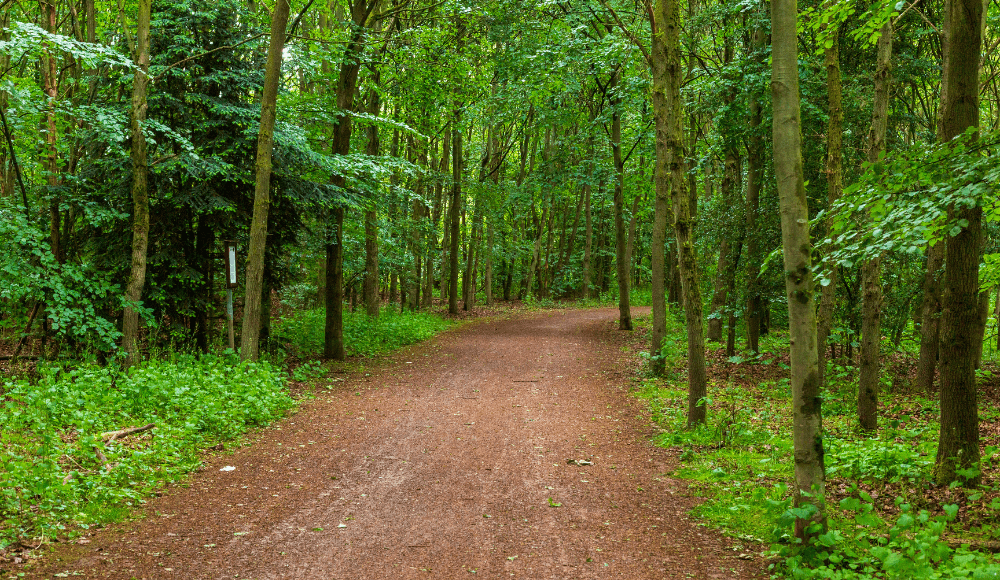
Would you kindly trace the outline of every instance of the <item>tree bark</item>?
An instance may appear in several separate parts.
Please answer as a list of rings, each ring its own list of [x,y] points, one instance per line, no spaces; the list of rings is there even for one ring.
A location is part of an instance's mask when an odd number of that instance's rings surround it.
[[[363,297],[367,316],[375,317],[379,316],[379,307],[378,284],[379,279],[378,256],[378,225],[376,208],[372,200],[372,206],[367,208],[364,213],[365,257],[365,273],[363,287]],[[373,156],[378,156],[380,145],[378,127],[373,123],[368,128],[368,140],[366,154]],[[379,114],[381,105],[377,89],[372,89],[369,95],[369,103],[368,112],[375,117]],[[378,84],[378,76],[376,72],[374,82]]]
[[[262,99],[262,106],[255,169],[255,187],[254,206],[250,234],[250,245],[247,262],[246,289],[240,345],[241,360],[256,360],[258,356],[260,324],[260,311],[269,204],[273,134],[276,115],[276,102],[280,79],[280,74],[287,22],[290,9],[288,0],[278,0],[273,14]],[[334,292],[328,284],[328,296]]]
[[[671,128],[669,116],[673,113],[669,110],[666,92],[668,86],[667,73],[667,50],[664,44],[664,38],[654,20],[651,24],[652,32],[652,56],[650,60],[653,82],[652,103],[654,114],[655,130],[654,202],[651,238],[651,290],[652,324],[650,351],[650,365],[652,374],[659,376],[665,372],[665,362],[660,352],[666,333],[666,253],[666,234],[670,209],[671,177],[669,163],[669,132]],[[590,231],[590,211],[588,194],[587,207],[587,220],[588,236]],[[658,15],[661,10],[658,3]]]
[[[750,135],[748,143],[747,183],[745,203],[747,246],[747,279],[746,298],[747,341],[749,350],[755,354],[759,353],[759,343],[761,320],[760,272],[762,259],[756,227],[764,168],[764,141],[760,131],[762,116],[761,100],[759,95],[751,94],[749,101],[750,123]],[[751,34],[751,51],[763,57],[765,42],[765,32],[758,26]]]
[[[785,281],[789,314],[789,330],[793,419],[793,437],[796,483],[795,504],[798,508],[808,504],[815,508],[814,516],[796,519],[795,537],[806,539],[816,534],[816,523],[820,529],[825,528],[825,483],[820,386],[818,370],[817,342],[807,198],[805,193],[801,149],[801,130],[797,57],[796,17],[797,11],[796,0],[773,0],[771,7],[773,43],[772,48],[772,75],[774,166],[780,205]]]
[[[676,240],[685,314],[688,352],[688,428],[706,422],[707,410],[705,399],[707,392],[702,304],[694,241],[694,220],[692,216],[691,201],[684,173],[684,154],[682,112],[680,89],[683,78],[680,47],[680,13],[678,0],[657,0],[655,9],[656,25],[654,35],[663,39],[656,44],[653,62],[657,68],[654,74],[653,102],[656,121],[656,149],[658,173],[669,173],[669,177],[658,176],[660,191],[665,186],[662,182],[668,179],[673,213],[673,232]]]
[[[936,479],[940,485],[961,479],[967,486],[976,487],[981,481],[981,474],[965,476],[959,474],[959,469],[977,465],[979,461],[979,425],[975,368],[975,332],[969,332],[976,327],[979,316],[979,265],[982,240],[982,207],[978,204],[972,208],[954,206],[948,209],[949,221],[965,220],[968,224],[959,234],[946,240],[944,286],[942,305],[940,356],[941,388],[941,428],[936,460]],[[968,127],[979,127],[979,74],[982,46],[983,0],[945,0],[945,38],[944,69],[938,130],[938,141],[946,142],[962,134]]]
[[[621,124],[620,99],[612,97],[612,127],[611,132],[613,159],[615,171],[614,194],[613,193],[616,253],[619,317],[619,326],[621,330],[633,330],[633,324],[631,319],[629,285],[629,260],[624,219],[624,164],[621,148]]]
[[[451,248],[449,272],[449,313],[453,315],[458,314],[458,284],[460,240],[460,210],[462,203],[462,189],[461,185],[463,157],[461,127],[461,105],[456,102],[453,113],[452,132],[453,177],[452,194],[450,205],[450,236]]]
[[[877,427],[878,394],[880,387],[880,370],[881,311],[883,304],[883,295],[880,276],[882,256],[876,256],[866,261],[862,266],[862,319],[858,400],[859,425],[864,430],[874,431]],[[890,21],[883,26],[877,45],[877,61],[875,77],[875,95],[868,153],[868,162],[875,162],[884,151],[888,112],[893,28]]]
[[[331,152],[335,155],[347,155],[350,151],[352,124],[349,113],[353,110],[361,57],[365,47],[365,26],[377,0],[368,5],[365,0],[351,0],[350,7],[354,29],[346,46],[337,85],[337,109],[342,113],[334,123]],[[326,248],[328,266],[325,322],[324,357],[344,361],[345,355],[343,332],[343,224],[346,210],[342,205],[332,209],[333,222],[331,226],[334,239]],[[346,176],[336,175],[331,180],[332,184],[342,189],[346,188]]]
[[[827,71],[827,88],[829,111],[827,130],[827,153],[826,162],[828,207],[832,207],[842,194],[843,186],[842,151],[843,131],[842,83],[841,78],[839,42],[839,28],[830,32],[832,44],[825,52],[825,63]],[[838,279],[836,266],[831,264],[826,276],[829,283],[821,288],[821,301],[818,313],[817,341],[818,367],[821,385],[825,385],[827,360],[826,345],[832,329]],[[828,233],[832,227],[832,217],[826,223]]]
[[[136,62],[139,69],[134,74],[130,119],[131,139],[131,157],[133,176],[131,189],[133,204],[133,215],[131,269],[125,297],[132,305],[141,302],[146,274],[149,227],[149,213],[147,144],[141,127],[146,118],[148,75],[150,59],[150,34],[151,0],[139,0],[136,49]],[[139,352],[138,340],[139,326],[138,311],[131,305],[125,308],[123,319],[123,348],[126,353],[125,365],[130,366],[138,362]],[[58,248],[53,251],[58,257]]]

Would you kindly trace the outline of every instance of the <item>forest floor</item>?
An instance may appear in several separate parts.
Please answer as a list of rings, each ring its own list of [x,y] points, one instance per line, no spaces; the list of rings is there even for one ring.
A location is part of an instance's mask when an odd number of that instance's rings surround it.
[[[475,321],[373,363],[348,363],[322,382],[315,399],[305,401],[294,414],[247,439],[242,448],[205,457],[204,469],[145,504],[143,518],[97,530],[71,543],[60,544],[24,572],[28,578],[76,577],[117,579],[204,578],[358,579],[443,577],[530,578],[703,578],[736,579],[766,577],[761,557],[734,548],[729,540],[686,517],[696,500],[687,495],[687,483],[666,476],[676,468],[676,454],[649,443],[656,430],[642,401],[631,394],[640,346],[638,335],[616,330],[616,311],[567,309]]]

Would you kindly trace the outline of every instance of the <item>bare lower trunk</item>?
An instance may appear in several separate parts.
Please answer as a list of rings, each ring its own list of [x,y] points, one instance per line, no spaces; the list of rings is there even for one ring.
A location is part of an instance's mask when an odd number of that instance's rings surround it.
[[[880,316],[883,298],[881,288],[881,258],[872,258],[862,265],[862,291],[863,311],[861,335],[858,398],[858,410],[859,424],[862,429],[872,431],[877,428],[878,393],[880,389],[880,341],[881,337]]]
[[[692,204],[684,174],[684,152],[680,89],[683,78],[680,48],[680,13],[678,0],[657,0],[655,13],[657,29],[653,39],[663,38],[656,42],[653,62],[656,67],[654,74],[654,114],[657,118],[656,153],[658,157],[657,165],[668,173],[672,207],[673,231],[676,241],[681,282],[684,298],[688,353],[688,408],[687,421],[689,428],[706,422],[707,414],[707,383],[702,316],[702,304],[694,239],[694,224]]]
[[[825,63],[827,71],[827,85],[829,109],[829,116],[827,130],[827,153],[826,162],[828,207],[832,207],[841,195],[843,187],[842,155],[843,123],[842,90],[838,28],[830,32],[831,46],[825,50]],[[821,384],[825,384],[826,360],[826,344],[832,328],[837,284],[837,268],[832,264],[828,264],[825,276],[828,283],[821,289],[821,301],[818,314],[817,343],[818,365]],[[827,220],[827,231],[832,227],[832,217]]]
[[[938,358],[941,303],[940,289],[941,279],[941,269],[944,263],[944,249],[945,243],[942,241],[929,248],[926,253],[926,262],[923,286],[923,301],[921,307],[920,346],[917,369],[916,385],[918,389],[930,396],[934,394],[934,382]]]
[[[880,388],[881,363],[880,358],[881,324],[881,311],[883,304],[883,295],[881,283],[881,256],[869,259],[862,266],[862,334],[861,339],[858,401],[859,423],[862,429],[873,431],[877,428],[878,395]],[[892,50],[892,23],[887,23],[882,29],[878,42],[873,115],[868,152],[868,162],[876,162],[884,151],[889,99],[891,54]]]
[[[762,119],[762,109],[759,95],[752,94],[749,103],[751,135],[749,139],[747,155],[746,223],[747,246],[746,250],[747,260],[746,311],[748,348],[754,354],[759,353],[759,342],[761,319],[760,272],[762,259],[757,230],[757,216],[759,209],[759,196],[763,179],[764,163],[763,155],[764,147],[763,138],[758,134]],[[756,55],[763,55],[765,42],[765,32],[760,28],[755,28],[751,34],[751,50]]]
[[[450,212],[450,238],[451,247],[449,273],[449,313],[454,315],[458,313],[458,284],[460,240],[460,208],[462,204],[462,190],[461,185],[463,156],[462,145],[462,136],[460,131],[461,119],[461,106],[456,103],[454,110],[454,118],[452,126],[453,172],[452,194]]]
[[[326,283],[327,287],[325,328],[324,357],[336,360],[344,360],[345,356],[343,333],[343,237],[344,208],[334,208],[332,228],[336,231],[332,233],[333,240],[326,247],[327,274]]]
[[[669,164],[669,132],[671,128],[668,121],[670,112],[665,92],[667,84],[666,75],[666,63],[664,58],[656,58],[651,62],[654,80],[654,89],[652,97],[655,123],[656,153],[654,175],[654,206],[653,225],[651,235],[651,277],[652,328],[650,350],[651,371],[656,376],[662,375],[665,370],[665,362],[661,353],[662,344],[666,334],[666,260],[667,256],[666,235],[670,210],[671,176]],[[656,56],[666,55],[662,36],[653,34],[653,51]],[[590,226],[589,219],[589,197],[588,200],[588,234]]]
[[[583,270],[582,295],[585,299],[591,297],[592,273],[592,254],[593,232],[591,205],[591,186],[588,184],[584,186],[585,222],[585,237],[583,262],[582,266]]]
[[[618,104],[616,100],[612,120],[612,145],[616,177],[614,185],[614,211],[616,254],[619,315],[619,329],[624,330],[632,330],[633,326],[631,321],[629,286],[629,260],[624,219],[624,165],[621,149],[621,124],[620,113],[617,108]]]
[[[980,458],[978,405],[975,369],[975,329],[979,319],[979,267],[982,242],[982,206],[960,207],[956,205],[948,209],[949,223],[961,220],[968,224],[956,235],[946,239],[941,328],[941,427],[936,459],[936,479],[939,484],[947,484],[959,479],[972,488],[981,482],[979,470],[968,476],[959,473],[961,469],[977,465]],[[982,0],[945,0],[945,35],[944,72],[937,140],[947,142],[971,127],[979,129],[979,79],[984,13]]]

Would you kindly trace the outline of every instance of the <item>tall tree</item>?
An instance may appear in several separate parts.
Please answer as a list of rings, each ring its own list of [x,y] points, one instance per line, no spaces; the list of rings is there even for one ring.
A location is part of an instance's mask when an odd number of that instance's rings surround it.
[[[669,185],[672,210],[672,224],[677,250],[684,300],[688,353],[688,427],[706,422],[707,410],[705,399],[707,392],[702,302],[694,242],[694,220],[684,172],[683,116],[680,90],[683,79],[680,38],[680,13],[678,0],[657,0],[655,7],[654,51],[653,106],[656,121],[657,195],[661,195],[660,189]],[[669,171],[669,179],[661,173]]]
[[[240,355],[243,360],[256,360],[258,356],[261,307],[261,300],[270,298],[262,296],[264,268],[264,257],[267,234],[267,223],[270,204],[270,187],[272,164],[273,137],[276,114],[276,106],[287,24],[290,10],[289,0],[278,0],[272,17],[270,37],[263,89],[261,99],[261,112],[255,168],[255,189],[253,215],[250,231],[250,245],[247,262],[246,288],[240,346]]]
[[[341,65],[337,83],[336,102],[339,115],[334,123],[331,150],[332,155],[347,155],[350,151],[352,127],[352,117],[359,74],[366,44],[367,24],[379,0],[351,0],[349,4],[352,27]],[[343,241],[344,220],[346,211],[344,205],[338,205],[331,210],[332,220],[328,225],[330,238],[326,245],[326,259],[327,267],[326,280],[324,356],[336,360],[344,360],[345,354],[343,332],[343,262],[344,258]],[[332,184],[341,189],[346,188],[347,178],[344,174],[333,175]]]
[[[807,504],[815,507],[812,517],[796,519],[795,534],[801,539],[815,534],[814,523],[825,527],[824,505],[825,481],[820,388],[807,197],[805,193],[801,147],[801,126],[796,26],[797,0],[772,0],[772,77],[774,166],[780,205],[785,284],[789,315],[789,330],[796,493],[794,501],[798,508]]]
[[[126,353],[125,365],[133,365],[138,360],[138,341],[139,321],[138,312],[132,304],[140,303],[145,282],[149,233],[149,207],[147,145],[142,126],[146,118],[148,75],[150,59],[150,34],[151,0],[140,0],[138,13],[135,60],[139,68],[134,72],[130,117],[131,143],[131,157],[133,176],[131,189],[133,204],[133,214],[131,268],[125,295],[130,304],[126,307],[123,317],[123,347]]]
[[[866,261],[862,266],[862,324],[858,397],[859,423],[862,429],[871,431],[877,428],[878,393],[881,379],[880,349],[881,343],[881,312],[883,305],[883,295],[881,283],[881,256],[876,256]],[[890,72],[893,28],[890,20],[882,28],[877,45],[877,60],[875,78],[875,96],[868,148],[868,161],[874,163],[885,150],[890,86],[891,81]]]
[[[981,478],[976,469],[975,475],[960,475],[958,470],[976,465],[980,459],[974,336],[979,317],[979,270],[982,230],[982,207],[978,202],[972,207],[956,204],[948,208],[948,221],[967,223],[958,234],[946,240],[944,286],[942,302],[940,371],[941,375],[941,426],[936,461],[936,480],[945,485],[959,478],[969,485],[978,485]],[[979,125],[979,74],[981,58],[983,15],[983,0],[945,0],[944,57],[938,135],[939,141],[946,142]]]

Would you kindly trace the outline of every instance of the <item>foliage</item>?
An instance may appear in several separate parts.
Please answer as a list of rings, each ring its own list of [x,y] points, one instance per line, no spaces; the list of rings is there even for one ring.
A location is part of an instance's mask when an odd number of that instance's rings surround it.
[[[749,550],[756,542],[772,544],[768,555],[779,557],[773,571],[781,578],[816,579],[993,578],[1000,574],[1000,558],[969,547],[968,542],[997,535],[993,525],[1000,503],[992,486],[977,492],[952,486],[947,494],[933,493],[933,470],[938,424],[927,399],[898,394],[885,410],[883,431],[873,438],[856,428],[856,369],[830,360],[827,375],[830,385],[824,394],[825,458],[828,483],[828,529],[806,544],[793,537],[794,519],[807,515],[793,506],[789,488],[793,480],[793,448],[787,422],[789,399],[787,368],[781,361],[787,349],[787,337],[770,337],[761,343],[761,355],[742,354],[730,361],[715,363],[724,367],[727,380],[716,380],[709,388],[710,424],[686,429],[687,393],[683,386],[683,356],[670,356],[666,364],[675,371],[661,379],[645,378],[637,394],[648,403],[655,422],[664,429],[655,441],[662,446],[680,448],[680,464],[672,475],[689,481],[693,493],[706,498],[691,513],[724,531]],[[995,448],[987,447],[982,469],[992,469]],[[682,339],[681,325],[668,328],[668,338]],[[980,519],[981,528],[968,523]]]
[[[294,404],[284,389],[283,373],[267,364],[241,363],[233,357],[175,355],[165,361],[153,361],[123,372],[111,367],[103,368],[87,365],[76,367],[40,366],[38,381],[18,380],[5,383],[0,422],[4,427],[0,437],[0,548],[25,538],[57,536],[123,515],[128,507],[138,505],[152,490],[198,467],[202,450],[219,442],[234,439],[251,427],[265,425],[281,416]],[[101,433],[149,423],[156,424],[152,432],[111,442],[102,440]]]
[[[382,309],[378,317],[369,317],[365,312],[344,312],[344,333],[345,349],[351,354],[358,356],[373,356],[386,353],[404,346],[424,340],[452,326],[452,322],[432,313],[407,311],[401,312],[390,306]],[[315,356],[323,353],[324,337],[325,309],[314,309],[296,312],[275,323],[272,331],[274,340],[288,344],[295,353],[301,356]]]

